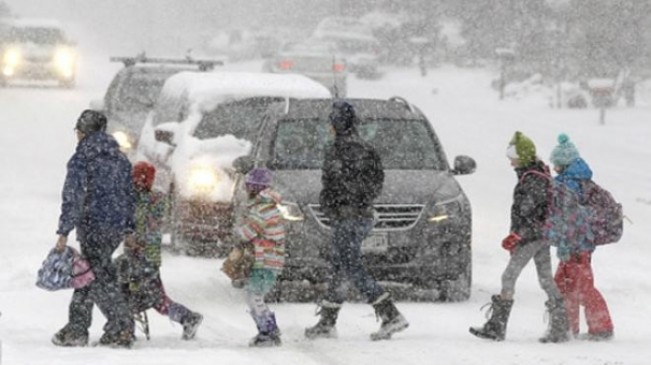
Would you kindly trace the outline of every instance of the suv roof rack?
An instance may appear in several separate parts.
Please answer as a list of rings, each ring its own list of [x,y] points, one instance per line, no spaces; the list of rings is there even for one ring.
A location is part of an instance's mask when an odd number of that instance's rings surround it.
[[[388,99],[388,101],[400,103],[404,105],[410,112],[414,113],[415,111],[413,107],[405,98],[398,96],[393,96]]]
[[[221,66],[225,63],[221,60],[210,60],[196,59],[189,57],[176,59],[170,58],[155,58],[147,57],[144,53],[131,57],[110,57],[110,62],[122,62],[125,67],[133,66],[137,63],[150,63],[173,64],[193,65],[197,65],[200,71],[208,71],[213,70],[216,65]]]

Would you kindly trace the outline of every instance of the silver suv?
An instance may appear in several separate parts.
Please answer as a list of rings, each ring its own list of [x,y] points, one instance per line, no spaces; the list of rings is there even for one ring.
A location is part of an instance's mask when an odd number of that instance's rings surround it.
[[[400,97],[387,100],[347,99],[354,107],[360,120],[359,130],[361,137],[374,146],[383,161],[385,180],[382,192],[374,203],[377,218],[373,230],[362,245],[365,263],[369,272],[398,297],[414,300],[436,300],[459,301],[468,299],[470,294],[472,264],[471,257],[471,205],[454,176],[473,173],[477,164],[471,157],[457,156],[452,169],[430,123],[422,112]],[[325,147],[333,138],[328,120],[333,99],[306,99],[273,105],[268,111],[250,155],[238,158],[233,165],[238,174],[233,202],[235,215],[242,213],[247,203],[241,176],[254,166],[264,166],[274,170],[274,186],[284,197],[282,209],[288,229],[286,266],[271,297],[293,300],[312,300],[324,287],[329,270],[328,257],[330,250],[330,223],[320,209],[321,169]]]

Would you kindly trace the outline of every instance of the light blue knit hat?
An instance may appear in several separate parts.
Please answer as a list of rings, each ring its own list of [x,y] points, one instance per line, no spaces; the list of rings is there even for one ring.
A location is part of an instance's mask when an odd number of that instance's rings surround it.
[[[550,156],[550,159],[554,166],[566,166],[570,164],[580,157],[579,153],[574,144],[570,140],[569,136],[564,133],[560,133],[557,138],[559,145],[554,148]]]

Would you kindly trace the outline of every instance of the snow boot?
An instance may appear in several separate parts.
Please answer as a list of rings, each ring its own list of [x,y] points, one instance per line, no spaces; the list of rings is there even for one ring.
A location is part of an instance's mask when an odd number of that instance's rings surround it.
[[[590,341],[600,342],[601,341],[609,341],[614,338],[614,333],[611,329],[610,331],[597,332],[593,333],[588,333],[586,339]]]
[[[57,346],[68,347],[80,347],[87,346],[89,337],[87,330],[83,333],[79,331],[75,331],[68,325],[66,325],[54,335],[51,340],[53,344]]]
[[[472,327],[469,329],[470,333],[478,337],[498,341],[503,341],[505,338],[506,330],[508,321],[513,304],[513,300],[507,300],[503,299],[498,295],[492,295],[492,302],[489,311],[490,317],[483,327]]]
[[[116,333],[110,332],[106,332],[101,336],[97,345],[110,347],[117,348],[131,348],[135,340],[134,329],[127,329]]]
[[[254,317],[259,333],[249,342],[249,346],[254,347],[267,347],[280,346],[282,343],[280,336],[281,334],[276,322],[275,314],[267,311],[267,314],[259,318]]]
[[[385,293],[374,303],[372,305],[375,310],[376,316],[382,320],[380,329],[370,335],[371,340],[375,341],[380,340],[390,339],[393,334],[405,330],[410,324],[398,310],[390,297],[389,293]]]
[[[320,318],[317,324],[311,327],[305,329],[305,335],[308,339],[325,338],[335,338],[337,335],[335,326],[339,312],[341,308],[341,304],[326,301],[322,301],[317,312]]]
[[[549,327],[546,333],[539,341],[543,343],[554,343],[565,342],[570,339],[569,327],[569,323],[564,302],[562,298],[548,300],[545,304],[548,312],[550,316]]]
[[[190,312],[180,321],[183,327],[182,340],[190,340],[195,338],[198,328],[201,324],[203,320],[203,316],[201,314],[194,312]]]

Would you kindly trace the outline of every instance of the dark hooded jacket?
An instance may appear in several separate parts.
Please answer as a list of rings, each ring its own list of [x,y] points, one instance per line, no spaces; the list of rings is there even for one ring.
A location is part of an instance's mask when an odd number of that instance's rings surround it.
[[[543,225],[548,215],[549,193],[549,186],[550,180],[542,176],[528,172],[535,171],[550,175],[548,167],[541,160],[535,160],[531,165],[515,168],[518,181],[514,189],[513,202],[511,209],[511,232],[517,233],[522,239],[521,244],[538,240],[543,239]]]
[[[131,171],[131,165],[126,157],[119,149],[117,142],[109,135],[103,132],[96,132],[85,137],[78,144],[75,152],[67,164],[67,173],[62,193],[62,205],[57,234],[66,235],[75,228],[83,232],[98,231],[105,231],[120,234],[131,232],[135,229],[133,220],[135,205],[135,194],[132,182]]]
[[[325,214],[332,219],[340,219],[364,217],[373,217],[373,200],[378,197],[382,189],[384,174],[380,157],[371,145],[361,139],[354,129],[346,134],[337,134],[335,141],[326,148],[325,159],[322,170],[322,190],[320,194],[320,204]]]

